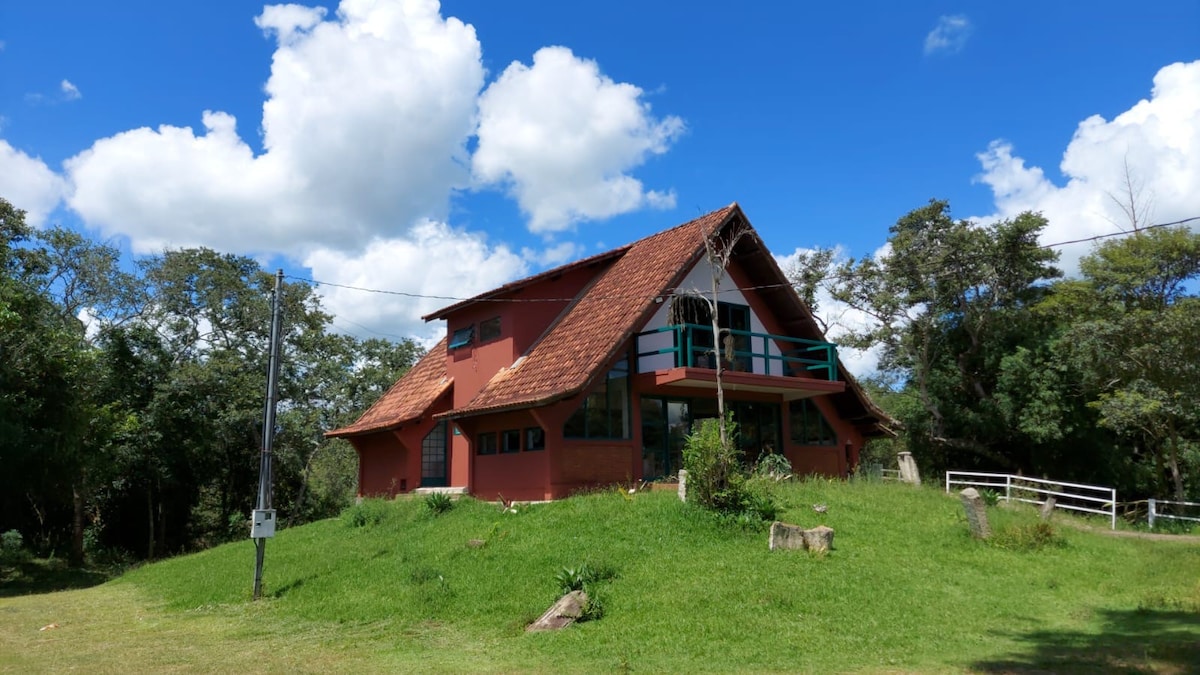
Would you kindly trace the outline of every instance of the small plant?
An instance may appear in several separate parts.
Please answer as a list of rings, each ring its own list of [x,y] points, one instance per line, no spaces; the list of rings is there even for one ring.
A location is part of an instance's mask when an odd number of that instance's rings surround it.
[[[989,488],[985,488],[979,493],[986,506],[993,507],[998,504],[1000,496],[998,492]]]
[[[449,511],[453,508],[454,503],[450,496],[444,493],[436,492],[426,495],[425,502],[425,509],[434,515],[439,515]]]
[[[577,567],[563,567],[556,573],[555,578],[559,585],[560,589],[563,594],[569,593],[578,590],[583,590],[586,585],[594,581],[593,570],[585,563]]]

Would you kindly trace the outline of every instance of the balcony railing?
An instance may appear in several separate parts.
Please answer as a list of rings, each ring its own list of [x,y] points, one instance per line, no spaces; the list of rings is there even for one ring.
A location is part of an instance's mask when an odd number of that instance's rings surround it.
[[[640,333],[634,337],[639,373],[670,367],[715,368],[718,357],[724,369],[778,376],[798,376],[809,374],[831,381],[837,380],[836,345],[828,342],[748,331],[723,329],[721,333],[732,337],[732,345],[715,345],[711,326],[679,323]]]

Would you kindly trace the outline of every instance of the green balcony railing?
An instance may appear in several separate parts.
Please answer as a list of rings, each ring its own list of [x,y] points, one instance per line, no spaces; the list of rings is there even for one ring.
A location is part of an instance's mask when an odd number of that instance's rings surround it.
[[[679,324],[666,326],[637,334],[635,340],[639,372],[666,367],[665,361],[671,361],[671,367],[715,368],[718,358],[725,369],[779,376],[798,376],[809,373],[830,381],[837,380],[837,364],[836,345],[828,342],[748,331],[722,329],[722,335],[729,334],[733,344],[716,346],[711,326],[692,324]],[[649,363],[646,369],[641,368],[644,361]]]

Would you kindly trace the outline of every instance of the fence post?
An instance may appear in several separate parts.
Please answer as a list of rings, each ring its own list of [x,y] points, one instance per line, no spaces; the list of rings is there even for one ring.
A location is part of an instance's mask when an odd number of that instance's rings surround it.
[[[1115,488],[1111,490],[1111,529],[1115,531],[1116,527],[1116,509],[1117,507],[1116,492]]]
[[[1007,474],[1006,475],[1005,479],[1006,481],[1006,491],[1005,498],[1006,502],[1011,503],[1011,484],[1012,476]]]
[[[1152,498],[1148,500],[1148,523],[1149,529],[1153,529],[1155,521],[1156,513],[1156,500]]]
[[[945,477],[945,483],[946,487],[945,488],[946,493],[949,494],[950,490],[950,471],[947,471]]]

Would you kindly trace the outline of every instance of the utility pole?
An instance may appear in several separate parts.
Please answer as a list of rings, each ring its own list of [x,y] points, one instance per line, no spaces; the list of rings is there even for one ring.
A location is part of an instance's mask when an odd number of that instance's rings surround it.
[[[256,602],[261,597],[263,563],[267,538],[273,537],[275,528],[275,512],[272,505],[272,451],[276,413],[277,393],[277,382],[280,358],[281,326],[282,315],[281,302],[283,270],[279,268],[276,275],[272,306],[267,392],[264,415],[260,461],[260,482],[256,508],[252,514],[251,535],[255,542],[256,556],[253,591],[253,598]]]

